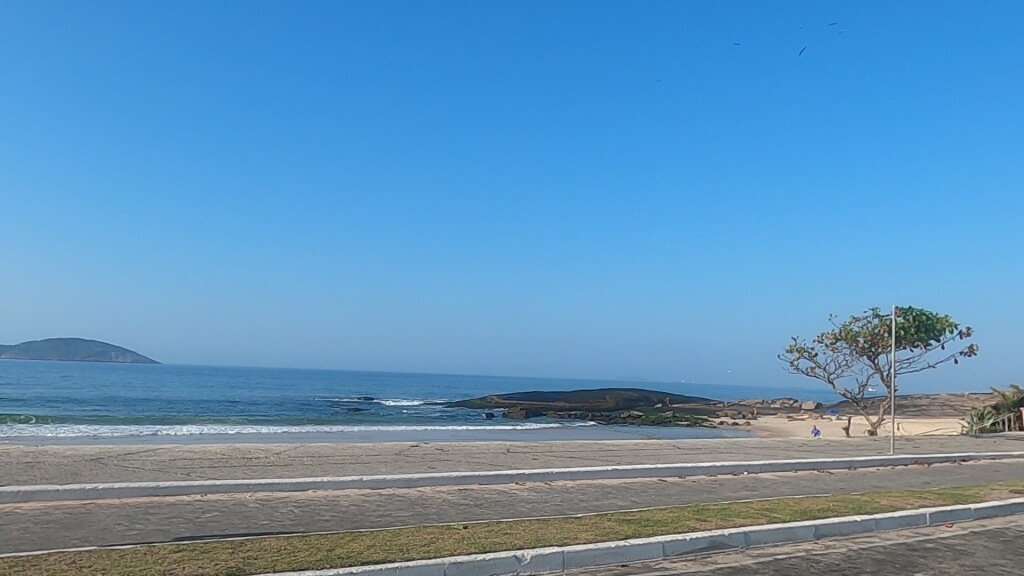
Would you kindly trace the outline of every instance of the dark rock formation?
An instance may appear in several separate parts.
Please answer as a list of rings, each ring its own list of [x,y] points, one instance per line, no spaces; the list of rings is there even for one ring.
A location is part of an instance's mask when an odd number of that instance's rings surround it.
[[[526,419],[545,415],[545,412],[542,410],[525,408],[517,406],[513,406],[506,410],[503,416],[512,419]]]
[[[512,419],[526,419],[540,417],[555,419],[575,419],[607,424],[620,424],[644,426],[715,426],[707,417],[716,412],[716,404],[713,400],[649,390],[626,388],[610,388],[606,389],[539,392],[528,392],[488,396],[446,404],[450,407],[481,409],[503,409],[502,417]]]
[[[630,388],[607,388],[603,389],[564,391],[536,391],[488,396],[455,402],[446,405],[450,407],[481,409],[509,409],[516,408],[529,412],[538,411],[541,415],[547,412],[565,412],[574,411],[597,412],[611,412],[649,407],[661,404],[665,407],[684,405],[688,408],[703,406],[709,407],[715,401],[705,398],[679,395],[656,391]]]
[[[995,397],[991,392],[982,393],[951,393],[907,395],[899,395],[897,401],[898,409],[901,415],[923,418],[961,418],[974,407],[995,401]],[[845,400],[825,407],[830,409],[834,409],[843,414],[856,412],[856,408],[850,403]],[[868,410],[872,412],[877,411],[880,405],[886,398],[885,394],[865,399]]]
[[[547,414],[548,418],[571,419],[583,420],[603,424],[642,426],[673,426],[696,427],[712,427],[716,426],[710,419],[702,415],[682,413],[676,410],[667,411],[646,409],[648,410],[629,410],[617,412],[598,413],[586,412],[564,412]]]

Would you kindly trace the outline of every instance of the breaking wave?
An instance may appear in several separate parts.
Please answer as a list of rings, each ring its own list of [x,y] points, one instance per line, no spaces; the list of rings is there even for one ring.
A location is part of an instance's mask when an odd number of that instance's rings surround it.
[[[563,423],[535,423],[483,425],[301,425],[293,426],[212,424],[150,425],[54,424],[14,424],[0,425],[0,437],[59,437],[63,438],[86,437],[112,438],[127,437],[216,435],[273,434],[304,433],[339,433],[446,431],[530,430],[597,425],[592,422],[574,421]]]
[[[365,397],[351,397],[349,398],[317,398],[317,400],[336,403],[379,404],[385,406],[401,407],[418,406],[430,403],[435,404],[446,402],[441,400],[403,399],[381,399]]]

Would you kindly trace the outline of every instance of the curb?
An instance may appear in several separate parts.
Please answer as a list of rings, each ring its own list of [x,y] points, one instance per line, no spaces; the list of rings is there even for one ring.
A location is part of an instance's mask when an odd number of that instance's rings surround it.
[[[977,504],[920,509],[867,516],[859,516],[672,535],[640,539],[564,547],[554,547],[337,569],[266,574],[257,576],[511,576],[563,572],[584,568],[664,560],[688,556],[739,550],[755,547],[805,542],[828,538],[923,527],[1024,514],[1024,498]]]
[[[474,485],[496,485],[523,482],[536,482],[627,479],[730,475],[871,468],[988,460],[1023,459],[1024,452],[985,452],[969,453],[855,457],[822,459],[640,465],[476,472],[464,472],[309,478],[147,482],[16,486],[0,486],[0,504],[61,501],[265,492],[296,492],[317,490],[392,489]]]

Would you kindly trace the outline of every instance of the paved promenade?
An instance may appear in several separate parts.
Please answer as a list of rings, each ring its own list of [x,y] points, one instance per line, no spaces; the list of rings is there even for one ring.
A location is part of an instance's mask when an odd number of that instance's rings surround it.
[[[775,497],[972,485],[1024,478],[1023,460],[998,461],[820,473],[814,472],[690,478],[536,483],[516,485],[289,493],[267,493],[137,499],[0,505],[0,553],[86,546],[174,541],[261,534],[280,534],[348,530],[412,525],[580,514],[673,505]]]
[[[574,467],[590,466],[866,456],[888,454],[888,438],[830,439],[752,439],[539,442],[335,444],[282,444],[38,446],[0,443],[0,485],[61,484],[73,483],[306,477]],[[1024,435],[1004,435],[988,437],[935,436],[899,439],[897,452],[905,454],[1005,451],[1024,451]]]
[[[950,528],[928,528],[827,540],[811,543],[748,550],[740,552],[624,567],[606,568],[574,572],[575,576],[790,576],[794,575],[861,576],[879,574],[907,576],[1017,576],[1022,574],[1020,544],[1024,537],[1024,515],[1007,518],[956,525]]]

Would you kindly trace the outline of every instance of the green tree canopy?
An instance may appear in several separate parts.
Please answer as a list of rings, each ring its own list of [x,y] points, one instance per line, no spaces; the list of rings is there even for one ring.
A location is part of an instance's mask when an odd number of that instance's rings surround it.
[[[876,401],[868,398],[869,389],[881,383],[891,395],[893,391],[892,370],[892,317],[878,308],[872,308],[841,323],[833,315],[829,319],[832,328],[808,341],[795,336],[780,358],[789,372],[813,378],[824,382],[859,411],[868,422],[871,434],[876,434],[890,405],[889,397]],[[960,325],[949,316],[914,307],[897,307],[895,371],[897,377],[933,369],[950,362],[957,364],[962,359],[978,355],[977,344],[963,342],[973,337],[973,329]],[[877,408],[877,415],[871,414],[871,408]]]

